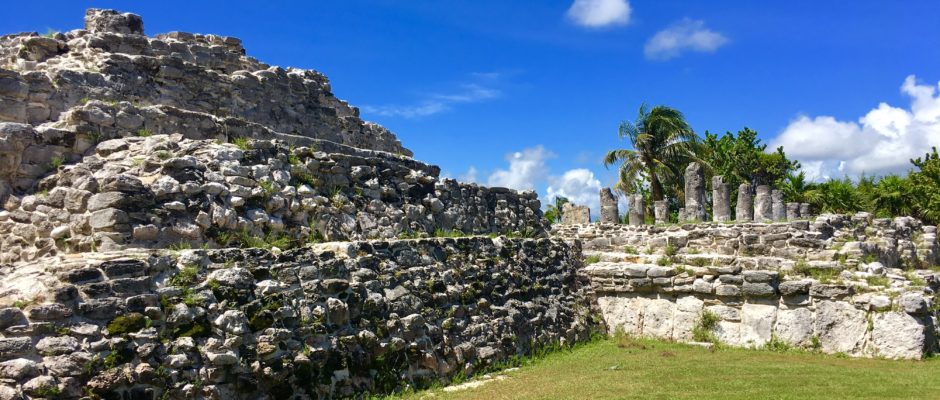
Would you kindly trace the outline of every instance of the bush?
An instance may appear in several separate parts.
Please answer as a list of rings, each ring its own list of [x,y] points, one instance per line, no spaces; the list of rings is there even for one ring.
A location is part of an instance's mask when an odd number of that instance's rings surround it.
[[[107,328],[111,335],[122,335],[128,333],[139,331],[147,326],[148,322],[147,318],[143,314],[132,312],[125,315],[119,316],[115,318],[110,322],[108,323]]]
[[[588,265],[600,262],[600,256],[596,255],[592,255],[585,258],[585,265]]]
[[[716,314],[708,310],[703,310],[698,323],[692,330],[693,340],[700,342],[705,342],[716,343],[717,339],[713,332],[721,318]]]

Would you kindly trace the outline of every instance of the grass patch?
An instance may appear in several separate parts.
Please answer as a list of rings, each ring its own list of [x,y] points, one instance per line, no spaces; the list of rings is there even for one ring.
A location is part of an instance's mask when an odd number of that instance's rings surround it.
[[[251,140],[245,137],[236,137],[231,140],[231,143],[241,150],[245,151],[252,150],[252,146],[250,141]]]
[[[624,251],[625,253],[630,254],[635,254],[633,255],[639,254],[639,252],[637,248],[633,246],[625,246]]]
[[[836,279],[839,275],[839,270],[831,268],[827,268],[813,267],[804,260],[798,260],[794,266],[794,272],[817,280],[821,283],[830,283]]]
[[[869,276],[865,278],[869,286],[889,286],[891,282],[890,278],[883,276]]]
[[[584,263],[585,265],[589,265],[600,262],[600,256],[596,255],[593,255],[586,257]]]
[[[148,129],[146,128],[142,128],[137,131],[137,136],[140,137],[148,137],[152,136],[152,132]]]
[[[888,360],[841,358],[803,352],[777,352],[731,348],[708,349],[683,344],[631,338],[625,341],[613,338],[588,344],[569,352],[553,353],[534,363],[522,366],[518,371],[505,373],[507,379],[489,382],[477,388],[451,392],[436,390],[408,394],[405,398],[464,399],[729,399],[882,399],[886,398],[933,399],[940,390],[940,361],[892,361]]]

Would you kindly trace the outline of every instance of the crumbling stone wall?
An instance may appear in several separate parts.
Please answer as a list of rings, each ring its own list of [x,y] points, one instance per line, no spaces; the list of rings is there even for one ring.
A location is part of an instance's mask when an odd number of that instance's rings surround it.
[[[34,32],[0,36],[0,121],[54,125],[72,110],[91,100],[114,102],[124,101],[143,106],[159,105],[262,125],[275,132],[323,139],[356,147],[411,155],[391,132],[380,126],[360,120],[358,109],[335,97],[326,76],[314,71],[270,66],[246,55],[239,38],[174,32],[154,37],[143,36],[143,19],[135,15],[92,9],[85,16],[85,28],[43,37]]]
[[[339,149],[344,152],[328,153],[314,147],[292,147],[279,140],[246,142],[247,149],[210,140],[185,140],[181,135],[156,135],[107,140],[96,145],[80,162],[63,165],[39,182],[37,194],[9,197],[0,213],[0,261],[32,260],[43,256],[99,250],[104,251],[133,247],[156,248],[175,246],[215,248],[246,245],[244,236],[266,239],[288,238],[290,246],[325,241],[425,236],[439,233],[545,235],[546,225],[535,193],[483,187],[439,178],[439,168],[388,153]],[[30,154],[23,159],[28,168]]]
[[[577,272],[581,265],[579,249],[549,239],[496,239],[466,238],[331,243],[276,254],[257,249],[195,250],[179,252],[135,250],[21,264],[0,285],[0,367],[0,398],[47,397],[42,394],[59,393],[59,398],[76,398],[90,394],[110,398],[303,398],[344,397],[426,385],[455,375],[471,373],[489,364],[548,345],[568,344],[588,338],[590,325]]]
[[[619,328],[628,333],[680,340],[713,340],[731,345],[756,347],[772,342],[855,356],[902,358],[919,358],[938,349],[938,311],[940,307],[936,293],[940,286],[940,247],[935,226],[925,226],[913,218],[876,219],[864,212],[851,216],[824,214],[811,221],[780,223],[697,224],[642,226],[595,224],[553,227],[552,236],[582,243],[585,254],[601,260],[585,269],[596,293],[598,305],[612,333]],[[697,338],[692,334],[695,328],[701,330]],[[701,326],[708,319],[713,324]]]

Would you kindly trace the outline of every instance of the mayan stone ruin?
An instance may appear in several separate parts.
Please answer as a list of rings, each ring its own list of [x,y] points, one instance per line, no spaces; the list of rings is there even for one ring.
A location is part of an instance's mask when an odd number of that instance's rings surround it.
[[[812,215],[809,203],[784,203],[781,192],[767,185],[731,187],[720,175],[708,180],[701,164],[693,163],[685,170],[685,198],[653,201],[633,193],[620,211],[617,191],[601,189],[595,222],[588,206],[565,203],[559,224],[548,223],[536,192],[482,186],[441,177],[441,168],[418,161],[390,130],[361,118],[358,109],[335,96],[328,79],[317,71],[271,66],[248,55],[239,38],[177,31],[149,36],[142,16],[111,10],[88,9],[83,28],[44,36],[30,31],[0,37],[0,399],[294,399],[365,398],[447,383],[541,350],[587,342],[594,334],[619,332],[682,341],[699,341],[692,333],[707,315],[717,319],[707,333],[728,346],[756,347],[773,340],[848,356],[918,359],[938,350],[937,297],[940,275],[926,267],[940,264],[937,228],[908,217],[876,218],[866,213]],[[670,214],[670,200],[683,207],[678,217]]]

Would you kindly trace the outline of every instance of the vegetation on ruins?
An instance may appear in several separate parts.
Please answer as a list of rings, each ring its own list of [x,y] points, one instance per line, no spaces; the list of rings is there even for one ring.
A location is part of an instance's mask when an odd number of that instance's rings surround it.
[[[544,214],[544,217],[548,220],[551,225],[562,220],[563,216],[563,209],[565,204],[569,203],[569,199],[565,197],[561,196],[556,196],[554,200],[554,204],[548,205],[547,209]]]
[[[640,108],[635,122],[623,121],[619,126],[619,137],[629,139],[632,149],[617,149],[609,151],[604,158],[604,165],[608,167],[619,163],[619,180],[616,189],[625,193],[634,193],[636,186],[644,181],[648,182],[652,201],[662,200],[673,190],[681,185],[683,168],[694,158],[694,151],[697,141],[697,137],[681,112],[673,108],[660,105],[649,108],[644,104]]]
[[[822,182],[807,182],[803,173],[789,175],[781,187],[787,201],[808,202],[821,212],[848,213],[863,211],[871,212],[879,217],[913,216],[929,224],[940,224],[940,158],[935,147],[925,157],[911,160],[912,165],[916,168],[909,171],[906,176],[892,174],[881,177],[862,176],[856,182],[848,177],[832,179]]]
[[[615,188],[624,193],[642,195],[649,209],[654,201],[668,199],[671,214],[675,215],[680,205],[677,199],[683,198],[684,185],[682,172],[690,162],[695,161],[703,165],[708,183],[712,176],[722,176],[732,190],[731,200],[734,204],[737,194],[733,189],[745,183],[755,187],[759,185],[770,185],[782,191],[786,202],[808,203],[818,212],[849,213],[868,211],[879,217],[912,216],[930,224],[940,223],[940,156],[934,148],[923,157],[911,160],[913,167],[906,175],[862,176],[856,180],[849,177],[833,178],[820,182],[809,182],[798,161],[789,159],[781,146],[770,152],[757,136],[757,132],[746,127],[736,133],[728,132],[720,136],[706,131],[702,139],[696,135],[678,110],[662,105],[649,109],[643,105],[635,122],[622,122],[619,131],[620,137],[629,139],[633,149],[617,149],[609,151],[603,160],[606,167],[619,163],[619,180]]]

